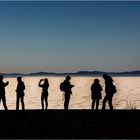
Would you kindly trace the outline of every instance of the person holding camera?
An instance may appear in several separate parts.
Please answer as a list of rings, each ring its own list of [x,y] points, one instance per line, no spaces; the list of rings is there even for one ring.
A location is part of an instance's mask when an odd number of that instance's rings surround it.
[[[47,110],[48,106],[48,93],[49,83],[47,78],[43,79],[42,78],[39,82],[38,86],[42,88],[41,100],[42,110],[44,110],[44,102],[45,100],[45,105],[46,105],[45,109]],[[41,82],[45,81],[44,82],[44,83]]]

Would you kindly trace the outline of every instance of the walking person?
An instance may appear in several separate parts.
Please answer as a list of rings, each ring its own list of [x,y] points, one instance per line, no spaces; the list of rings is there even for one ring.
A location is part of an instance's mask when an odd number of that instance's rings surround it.
[[[96,105],[96,110],[98,110],[99,102],[100,99],[102,99],[102,95],[101,94],[102,88],[99,82],[100,82],[99,79],[95,79],[94,82],[91,87],[91,93],[92,105],[91,109],[95,110],[94,109],[95,103]]]
[[[1,100],[2,100],[4,108],[6,109],[4,110],[8,110],[6,103],[6,95],[5,97],[6,92],[5,91],[5,87],[9,84],[8,80],[5,84],[3,81],[3,77],[4,76],[0,75],[0,102],[1,104]]]
[[[110,108],[110,110],[113,110],[113,106],[112,101],[113,96],[117,91],[115,85],[113,85],[113,81],[114,82],[111,76],[107,75],[108,74],[103,74],[103,77],[105,81],[105,92],[106,94],[103,101],[102,109],[105,110],[107,100]]]
[[[67,110],[68,110],[70,99],[71,93],[72,95],[72,89],[71,91],[72,87],[73,87],[75,86],[71,84],[70,81],[71,77],[70,76],[66,76],[66,78],[62,84],[62,86],[60,86],[61,91],[64,91],[64,109]]]
[[[42,110],[44,110],[44,102],[45,100],[45,105],[46,105],[45,109],[47,110],[48,106],[48,93],[49,83],[47,78],[43,79],[42,78],[39,82],[39,85],[38,86],[42,88],[41,100]],[[44,82],[44,83],[41,82],[45,81]]]
[[[25,92],[24,94],[25,86],[25,85],[23,81],[22,82],[22,77],[18,76],[20,77],[17,77],[17,83],[18,81],[16,92],[17,93],[16,98],[16,110],[19,110],[19,102],[21,101],[22,110],[26,109],[25,108],[24,100]]]

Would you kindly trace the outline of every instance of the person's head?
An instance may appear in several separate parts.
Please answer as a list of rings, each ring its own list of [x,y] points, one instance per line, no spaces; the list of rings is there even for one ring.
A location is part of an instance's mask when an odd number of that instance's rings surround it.
[[[106,74],[103,74],[103,78],[107,81],[109,82],[113,82],[113,81],[112,77]]]
[[[69,80],[72,78],[70,76],[66,76],[66,80],[70,81]]]
[[[0,76],[0,81],[4,80],[3,79],[3,76],[1,74]]]
[[[44,80],[45,85],[46,84],[48,83],[48,79],[46,77]]]
[[[99,84],[97,83],[99,83],[99,79],[95,79],[94,82],[95,83]]]
[[[106,79],[108,78],[108,76],[105,72],[105,74],[103,74],[103,78]]]
[[[18,78],[17,76],[17,81],[21,81],[22,79],[22,77],[20,75]]]

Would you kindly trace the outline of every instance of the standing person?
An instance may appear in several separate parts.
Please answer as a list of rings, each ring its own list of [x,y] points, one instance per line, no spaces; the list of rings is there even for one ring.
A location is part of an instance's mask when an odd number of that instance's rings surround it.
[[[46,111],[48,107],[48,93],[49,83],[47,78],[43,79],[41,79],[38,86],[42,88],[41,101],[42,108],[44,111],[44,101],[45,99],[46,109],[45,107]],[[41,84],[42,81],[43,81],[45,82]]]
[[[6,103],[6,98],[5,93],[6,95],[5,88],[9,83],[8,80],[5,84],[3,81],[3,77],[4,76],[0,75],[0,103],[1,101],[2,100],[4,108],[6,109],[4,110],[8,110]]]
[[[71,77],[70,76],[66,76],[66,78],[63,83],[63,88],[62,92],[63,90],[65,94],[64,95],[64,99],[65,97],[64,102],[64,109],[67,110],[68,110],[68,108],[70,100],[70,96],[72,93],[72,89],[71,91],[72,87],[73,87],[75,86],[71,84],[70,81]]]
[[[99,102],[100,99],[102,98],[101,95],[102,88],[99,82],[100,82],[99,79],[95,79],[94,82],[91,87],[91,92],[92,104],[92,108],[90,108],[94,110],[94,106],[96,102],[96,110],[98,110]]]
[[[105,109],[106,104],[107,100],[110,108],[110,110],[113,110],[112,100],[113,96],[117,91],[115,86],[113,84],[114,81],[113,81],[112,77],[107,75],[108,74],[103,74],[103,77],[105,81],[105,90],[106,96],[104,97],[102,109],[105,110]]]
[[[18,76],[20,77],[17,77],[17,82],[18,82],[16,91],[17,95],[16,100],[16,110],[19,110],[19,100],[21,100],[22,110],[26,109],[25,108],[24,102],[24,98],[25,92],[24,94],[25,86],[25,85],[23,81],[22,82],[22,77]]]

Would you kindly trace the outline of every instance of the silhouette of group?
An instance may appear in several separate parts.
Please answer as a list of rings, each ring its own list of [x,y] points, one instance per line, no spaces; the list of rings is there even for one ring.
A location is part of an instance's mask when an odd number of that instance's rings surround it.
[[[105,92],[106,94],[103,100],[102,105],[102,110],[105,110],[106,106],[106,102],[108,101],[108,103],[111,111],[112,109],[113,111],[113,107],[112,102],[113,96],[117,91],[115,85],[114,86],[112,77],[106,74],[103,74],[103,77],[105,81]],[[101,85],[99,79],[96,78],[91,86],[91,96],[92,102],[91,109],[95,110],[94,109],[95,103],[96,105],[96,110],[98,110],[99,104],[99,99],[100,101],[102,99],[102,95],[101,91],[103,90]],[[70,83],[71,78],[70,76],[66,76],[65,80],[60,84],[60,89],[64,94],[64,109],[67,110],[68,110],[69,107],[70,97],[72,94],[72,88],[75,86]],[[26,109],[25,108],[24,99],[25,91],[24,93],[25,87],[25,85],[23,81],[22,82],[22,77],[18,76],[20,77],[17,77],[16,100],[16,110],[19,110],[19,101],[21,101],[22,110]],[[42,88],[41,98],[41,102],[42,110],[46,109],[47,111],[48,105],[48,93],[49,83],[47,78],[40,80],[38,86]],[[5,87],[9,84],[8,80],[5,84],[3,81],[3,76],[0,75],[0,104],[2,100],[5,110],[8,110],[6,103],[5,91]],[[44,101],[45,103],[45,108],[44,105]]]
[[[105,92],[106,94],[103,100],[102,106],[102,110],[105,110],[107,100],[110,108],[110,110],[113,110],[112,100],[113,96],[117,91],[115,85],[113,85],[113,81],[112,77],[106,74],[103,74],[103,77],[105,81]],[[101,94],[102,88],[100,84],[98,83],[100,82],[99,79],[95,79],[94,82],[91,87],[91,91],[92,105],[92,109],[94,109],[95,101],[96,103],[96,110],[98,110],[99,103],[99,99],[100,100],[102,99],[102,95]]]

